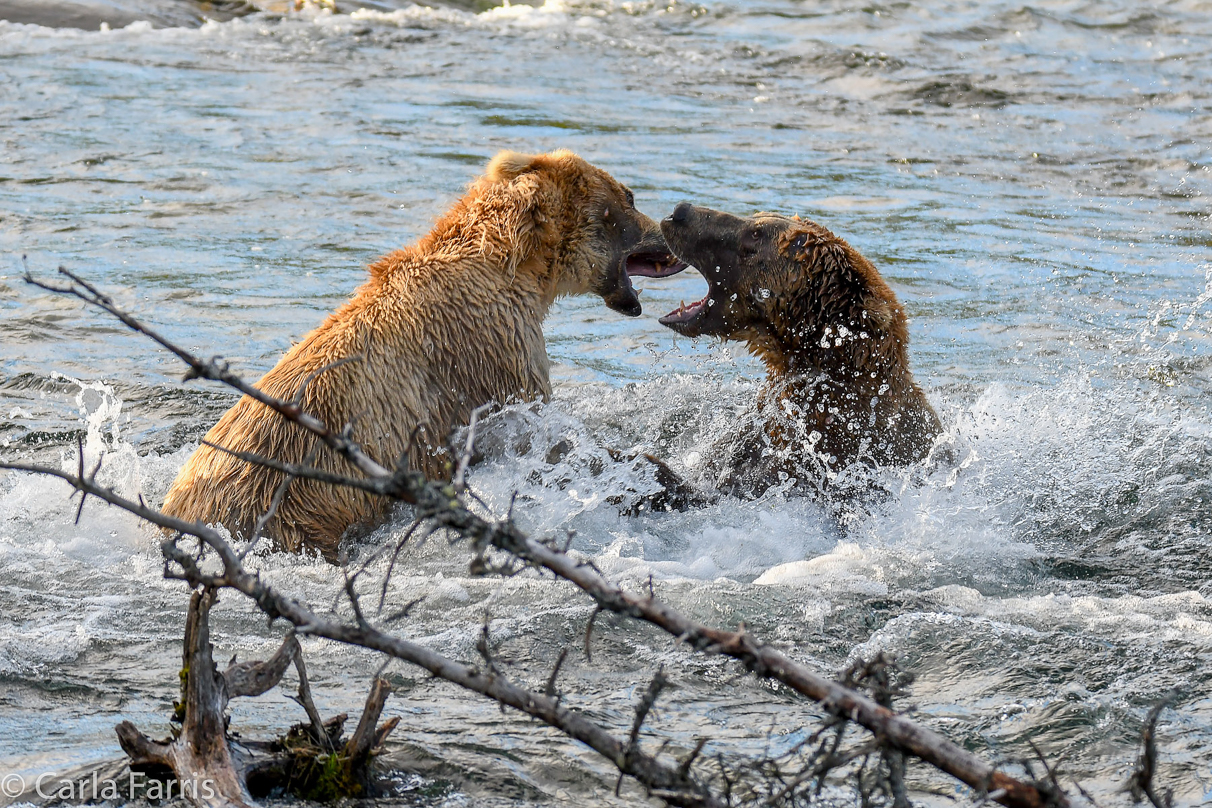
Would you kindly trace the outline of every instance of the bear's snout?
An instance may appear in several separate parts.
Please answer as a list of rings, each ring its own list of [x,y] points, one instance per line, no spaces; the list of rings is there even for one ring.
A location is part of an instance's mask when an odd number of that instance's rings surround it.
[[[693,207],[691,203],[683,201],[677,205],[672,213],[669,217],[670,221],[676,224],[682,224],[688,220],[692,211]]]

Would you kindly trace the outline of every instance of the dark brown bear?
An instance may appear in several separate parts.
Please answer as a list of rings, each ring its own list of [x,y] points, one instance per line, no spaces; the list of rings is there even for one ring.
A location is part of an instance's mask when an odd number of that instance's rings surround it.
[[[717,485],[729,493],[757,495],[773,484],[792,478],[803,484],[825,486],[851,464],[903,465],[926,457],[941,429],[939,420],[909,369],[907,323],[903,308],[876,268],[848,243],[814,222],[769,213],[746,219],[682,202],[660,226],[670,248],[705,277],[710,288],[702,300],[682,306],[659,321],[689,337],[710,336],[741,341],[767,366],[768,380],[759,396],[759,426],[719,454],[724,459]]]

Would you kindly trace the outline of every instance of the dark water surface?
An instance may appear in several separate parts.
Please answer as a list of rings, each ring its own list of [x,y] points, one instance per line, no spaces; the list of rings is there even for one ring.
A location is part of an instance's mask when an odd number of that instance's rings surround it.
[[[553,467],[540,451],[481,467],[473,484],[500,511],[520,489],[519,517],[539,535],[576,529],[575,547],[624,583],[655,582],[659,594],[712,624],[746,623],[828,673],[883,648],[918,676],[908,699],[926,722],[993,759],[1030,757],[1029,741],[1111,802],[1130,769],[1142,715],[1168,689],[1182,692],[1160,727],[1163,775],[1183,805],[1212,800],[1212,562],[1207,545],[1212,524],[1212,238],[1211,3],[866,3],[723,0],[706,4],[552,2],[481,12],[428,8],[250,17],[186,28],[77,32],[0,22],[0,453],[74,465],[77,435],[119,489],[157,501],[203,432],[233,400],[226,392],[180,383],[177,365],[97,314],[23,285],[21,253],[38,275],[63,264],[87,275],[189,347],[229,357],[254,378],[355,289],[369,260],[422,234],[497,149],[573,148],[631,185],[642,210],[663,217],[682,198],[744,214],[762,209],[812,216],[846,237],[882,269],[911,313],[915,370],[946,423],[959,458],[954,467],[888,476],[894,495],[842,535],[812,502],[772,496],[691,513],[624,519],[604,500],[631,480],[583,475],[600,442],[651,449],[687,474],[753,396],[762,372],[735,347],[675,339],[654,317],[703,292],[695,273],[645,285],[645,317],[626,320],[587,298],[560,302],[547,324],[556,400],[517,419],[546,438],[572,438],[577,450]],[[90,504],[77,527],[63,488],[44,480],[0,475],[0,770],[27,774],[117,755],[112,726],[124,718],[160,732],[173,700],[185,599],[181,585],[162,581],[156,536],[130,519]],[[639,804],[634,791],[616,799],[607,765],[542,728],[402,668],[389,714],[403,714],[397,754],[456,784],[425,780],[423,803],[456,805]],[[598,652],[565,668],[570,699],[625,730],[633,698],[662,661],[676,683],[651,727],[689,748],[704,733],[730,749],[760,753],[769,727],[786,743],[814,712],[718,661],[694,659],[644,629],[599,620]],[[398,603],[427,596],[400,630],[469,661],[485,612],[515,674],[539,684],[562,644],[579,644],[590,605],[548,581],[470,579],[465,549],[434,540],[412,552],[391,590]],[[322,712],[356,711],[376,660],[338,647],[305,641]],[[267,654],[280,636],[232,596],[218,614],[218,654]],[[340,576],[315,559],[265,557],[267,576],[318,604],[337,594]],[[277,694],[236,704],[234,721],[248,734],[278,730],[302,716]],[[919,776],[942,803],[952,784]],[[401,521],[371,538],[384,543],[404,529]]]

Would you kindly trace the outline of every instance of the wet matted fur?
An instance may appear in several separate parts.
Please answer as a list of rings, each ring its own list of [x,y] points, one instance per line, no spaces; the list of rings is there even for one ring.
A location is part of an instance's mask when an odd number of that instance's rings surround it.
[[[767,380],[759,396],[760,432],[725,441],[718,484],[726,491],[754,496],[783,479],[825,486],[839,471],[859,461],[881,466],[908,464],[927,455],[941,429],[937,416],[909,369],[907,321],[903,307],[874,266],[847,242],[815,222],[768,213],[744,218],[682,202],[661,225],[668,244],[678,257],[698,269],[710,285],[706,297],[662,317],[661,322],[681,334],[742,341],[767,367]]]
[[[451,430],[466,423],[480,405],[547,398],[551,391],[542,323],[557,296],[594,293],[616,310],[635,316],[641,309],[627,274],[661,275],[674,264],[655,222],[635,209],[632,193],[607,173],[566,150],[532,156],[503,151],[489,163],[487,170],[417,244],[385,255],[370,267],[370,278],[351,299],[289,351],[256,386],[285,400],[301,396],[302,407],[335,428],[352,423],[352,436],[373,459],[390,468],[405,451],[409,466],[436,477],[450,473],[442,448]],[[167,495],[163,509],[169,515],[223,525],[235,535],[247,535],[269,506],[283,476],[203,445],[189,458]],[[281,550],[319,549],[331,560],[346,529],[374,525],[385,515],[387,501],[357,490],[300,479],[292,482],[265,533]],[[206,434],[206,442],[298,464],[310,455],[316,468],[349,473],[347,464],[301,428],[245,396]]]

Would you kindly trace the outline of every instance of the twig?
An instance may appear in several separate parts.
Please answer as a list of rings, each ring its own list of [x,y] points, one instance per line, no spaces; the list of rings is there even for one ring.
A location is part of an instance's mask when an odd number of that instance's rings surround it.
[[[662,665],[657,671],[650,682],[643,696],[635,708],[635,716],[629,736],[628,747],[628,754],[639,749],[639,737],[642,726],[660,694],[668,684],[668,680],[664,677]]]
[[[584,649],[587,662],[592,662],[591,645],[592,632],[596,618],[603,611],[603,607],[600,603],[596,605],[587,622],[584,639]]]
[[[561,668],[565,661],[569,651],[568,646],[561,649],[544,689],[544,695],[558,699],[558,694],[556,690],[556,684]]]
[[[203,439],[200,444],[249,463],[263,466],[295,478],[309,479],[335,486],[352,488],[386,496],[386,487],[381,479],[358,479],[335,473],[326,471],[304,464],[289,463],[246,451],[232,449]]]
[[[695,747],[691,751],[683,760],[679,765],[679,771],[683,776],[688,775],[694,762],[699,756],[703,748],[707,742],[707,738],[700,738],[696,743]]]
[[[1168,788],[1164,796],[1158,795],[1153,784],[1157,761],[1156,725],[1162,711],[1177,698],[1177,693],[1171,693],[1158,702],[1148,713],[1142,733],[1142,754],[1128,782],[1128,789],[1134,802],[1139,802],[1146,797],[1155,808],[1172,808],[1172,793]]]
[[[490,619],[488,613],[486,612],[476,644],[476,649],[485,663],[488,671],[492,675],[496,675],[499,673],[491,651],[490,640]]]
[[[466,472],[471,462],[478,420],[483,413],[493,409],[494,404],[490,403],[479,406],[472,411],[470,418],[464,447],[455,471],[452,482],[456,491],[463,491],[466,487],[464,482]]]
[[[337,360],[327,364],[311,372],[300,385],[292,401],[296,405],[302,407],[306,391],[312,382],[321,375],[331,370],[348,363],[362,360],[364,358],[359,354],[354,354]]]
[[[383,619],[383,623],[393,623],[403,618],[408,616],[413,608],[427,599],[423,596],[411,601],[401,608]]]
[[[84,477],[84,454],[83,437],[77,437],[78,453],[78,473],[80,477]],[[87,499],[87,494],[82,493],[80,501],[75,515],[74,524],[78,525]],[[102,450],[99,455],[96,463],[88,477],[95,480],[95,478],[101,467],[104,456],[104,451]]]
[[[310,731],[314,739],[325,749],[332,751],[332,739],[326,730],[323,720],[313,700],[308,675],[301,651],[295,657],[294,662],[299,680],[298,691],[296,700],[303,708],[308,717]]]
[[[240,559],[246,558],[255,548],[262,537],[264,529],[277,511],[285,497],[287,491],[291,484],[296,480],[297,476],[288,474],[277,487],[267,510],[259,516],[254,526],[250,540],[245,547],[239,554]],[[314,444],[309,450],[303,462],[303,466],[310,466],[313,461],[318,447]]]
[[[421,522],[414,522],[396,544],[386,571],[383,576],[380,593],[380,598],[375,614],[381,614],[384,606],[388,589],[398,558],[409,540],[422,524]],[[410,607],[421,601],[417,599],[405,608],[400,616],[405,616]]]

